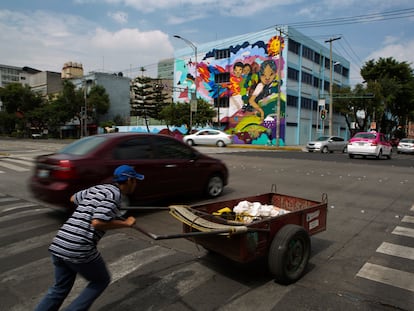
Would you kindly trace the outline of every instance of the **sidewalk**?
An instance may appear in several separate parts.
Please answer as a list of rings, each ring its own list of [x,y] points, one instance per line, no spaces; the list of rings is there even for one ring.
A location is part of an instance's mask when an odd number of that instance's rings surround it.
[[[9,156],[8,148],[18,147],[31,148],[36,145],[44,149],[53,151],[62,148],[63,146],[73,142],[73,139],[35,139],[37,140],[29,139],[22,139],[6,138],[0,137],[0,156]],[[302,151],[306,148],[300,145],[290,146],[259,145],[254,145],[230,144],[225,148],[251,149],[249,150],[265,150],[298,151]]]

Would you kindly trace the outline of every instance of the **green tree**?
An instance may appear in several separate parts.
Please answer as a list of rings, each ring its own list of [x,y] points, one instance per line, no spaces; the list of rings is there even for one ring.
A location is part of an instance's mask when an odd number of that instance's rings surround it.
[[[177,103],[172,103],[167,106],[163,108],[160,114],[161,118],[170,126],[181,126],[184,124],[187,128],[187,134],[191,132],[190,123],[190,103],[179,102]],[[199,98],[197,101],[197,111],[192,113],[192,125],[201,126],[205,126],[211,124],[213,116],[216,116],[216,112],[208,102]]]
[[[361,75],[367,83],[367,89],[375,93],[374,114],[374,120],[378,120],[380,124],[380,130],[385,133],[390,133],[398,124],[405,125],[408,118],[413,112],[414,94],[413,88],[414,82],[413,71],[407,62],[399,62],[391,57],[389,58],[381,58],[375,62],[374,60],[369,60],[361,69]]]
[[[30,120],[27,120],[26,116],[31,111],[41,106],[43,101],[40,95],[35,93],[26,85],[22,85],[18,83],[12,83],[3,88],[0,89],[0,97],[4,107],[4,111],[7,115],[3,114],[2,119],[5,120],[3,131],[9,134],[15,131],[22,133],[22,135],[28,131],[27,127],[30,127]]]
[[[131,115],[143,117],[145,121],[148,132],[149,132],[149,120],[150,118],[158,120],[163,120],[160,114],[163,108],[169,104],[167,101],[167,95],[163,92],[164,88],[159,79],[153,79],[149,77],[142,76],[136,78],[132,81],[131,88],[131,92],[133,95],[131,99],[131,109],[132,107]]]
[[[87,96],[87,110],[89,116],[93,116],[95,120],[94,120],[96,124],[99,124],[99,116],[103,115],[107,113],[110,107],[110,101],[109,96],[106,91],[104,87],[99,85],[94,85]]]

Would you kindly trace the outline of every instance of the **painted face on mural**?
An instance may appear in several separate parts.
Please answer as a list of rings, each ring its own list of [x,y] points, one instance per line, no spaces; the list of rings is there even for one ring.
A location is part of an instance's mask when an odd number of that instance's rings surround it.
[[[233,72],[236,77],[240,77],[241,76],[243,71],[243,67],[239,66],[235,66],[233,70]]]
[[[262,83],[266,85],[271,83],[275,80],[276,76],[276,72],[272,69],[270,65],[266,65],[266,66],[260,76],[260,79]]]

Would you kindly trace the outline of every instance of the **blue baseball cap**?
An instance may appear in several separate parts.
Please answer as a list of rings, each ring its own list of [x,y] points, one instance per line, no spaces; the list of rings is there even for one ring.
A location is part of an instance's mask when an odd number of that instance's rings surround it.
[[[134,168],[128,165],[121,165],[115,169],[113,179],[114,182],[119,183],[125,182],[130,178],[134,178],[139,180],[143,180],[144,179],[144,175],[138,174],[134,169]]]

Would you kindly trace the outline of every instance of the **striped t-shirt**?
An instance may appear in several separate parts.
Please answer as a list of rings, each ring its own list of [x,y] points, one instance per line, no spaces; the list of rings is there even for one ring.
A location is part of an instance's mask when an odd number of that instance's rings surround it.
[[[92,261],[99,257],[100,255],[97,249],[97,244],[106,231],[96,230],[91,224],[92,219],[98,219],[104,221],[109,221],[117,217],[120,213],[121,201],[121,193],[117,186],[109,184],[104,184],[91,187],[87,189],[77,192],[74,196],[74,203],[78,206],[74,212],[60,229],[49,247],[49,251],[56,256],[77,263],[84,263]]]

